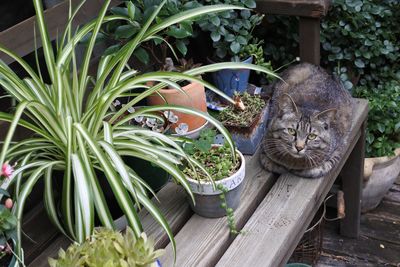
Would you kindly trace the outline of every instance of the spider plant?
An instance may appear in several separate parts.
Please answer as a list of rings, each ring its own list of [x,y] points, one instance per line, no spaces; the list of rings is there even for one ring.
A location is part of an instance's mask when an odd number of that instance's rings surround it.
[[[97,74],[92,78],[88,73],[91,56],[97,35],[103,23],[127,18],[116,15],[106,15],[110,0],[106,0],[97,18],[73,33],[71,23],[82,3],[73,11],[70,0],[69,21],[63,34],[58,41],[56,48],[52,47],[44,18],[41,0],[33,0],[36,13],[38,30],[42,43],[49,81],[43,79],[40,69],[36,72],[19,56],[0,45],[0,51],[14,58],[26,71],[27,77],[19,78],[4,62],[0,62],[0,84],[18,103],[13,114],[0,113],[1,120],[10,122],[9,130],[4,140],[0,156],[0,164],[6,161],[19,163],[8,182],[15,187],[15,205],[13,211],[18,220],[18,229],[20,229],[24,206],[28,196],[39,179],[44,179],[44,204],[49,217],[59,230],[72,240],[81,243],[92,234],[96,216],[107,229],[115,227],[103,190],[99,184],[99,179],[106,179],[118,203],[135,235],[139,237],[142,231],[138,211],[142,206],[149,211],[165,230],[175,248],[173,236],[168,224],[159,210],[146,193],[150,188],[135,171],[124,163],[122,156],[135,157],[149,161],[165,170],[193,197],[184,175],[178,167],[184,161],[190,163],[192,168],[201,167],[199,163],[185,153],[176,141],[169,136],[129,125],[125,123],[137,116],[150,115],[156,111],[168,109],[197,115],[206,118],[226,137],[233,155],[234,145],[227,130],[216,120],[204,113],[179,106],[158,106],[141,108],[127,116],[122,116],[127,109],[165,86],[181,89],[177,82],[181,80],[196,81],[215,91],[233,103],[229,97],[221,93],[213,86],[197,78],[200,74],[224,68],[249,68],[275,75],[267,70],[253,65],[237,63],[222,63],[200,67],[180,73],[164,72],[140,73],[127,67],[127,62],[133,53],[142,43],[160,38],[157,34],[176,23],[208,13],[241,8],[225,5],[205,6],[180,13],[160,21],[155,19],[166,1],[157,7],[137,34],[116,53],[102,57],[98,65]],[[78,70],[74,52],[76,46],[87,34],[91,34],[84,58]],[[13,134],[18,125],[27,128],[34,133],[31,137],[18,142],[11,142]],[[117,112],[111,108],[113,100],[134,92],[130,102]],[[62,179],[62,190],[59,204],[53,192],[54,179]],[[146,86],[147,81],[158,81],[157,85],[150,87]],[[22,246],[18,242],[17,249],[18,255],[22,255]],[[98,177],[97,173],[102,173],[104,177]],[[19,241],[22,233],[18,231]],[[56,172],[64,175],[55,175]]]

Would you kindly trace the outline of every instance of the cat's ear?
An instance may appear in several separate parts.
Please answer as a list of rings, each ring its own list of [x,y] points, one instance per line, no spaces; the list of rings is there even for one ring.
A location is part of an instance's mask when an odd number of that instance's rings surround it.
[[[314,116],[315,119],[320,120],[321,120],[328,123],[329,124],[334,121],[335,121],[336,117],[337,109],[331,108],[333,109],[328,109],[318,113],[315,115]]]
[[[285,93],[285,94],[282,95],[278,101],[278,105],[280,110],[286,113],[298,113],[298,109],[297,106],[290,95]]]

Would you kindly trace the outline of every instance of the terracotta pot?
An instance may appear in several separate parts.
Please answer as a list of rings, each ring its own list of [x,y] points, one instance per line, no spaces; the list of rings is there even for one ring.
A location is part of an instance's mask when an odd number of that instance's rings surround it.
[[[366,158],[364,164],[364,184],[362,194],[362,212],[366,212],[373,209],[377,207],[384,196],[387,192],[392,186],[394,182],[400,174],[400,148],[395,150],[395,156],[389,157]]]
[[[185,94],[175,89],[162,89],[158,91],[161,95],[165,98],[166,102],[162,99],[160,95],[156,94],[149,96],[147,100],[148,105],[159,105],[170,104],[183,106],[195,109],[203,112],[207,112],[205,90],[204,85],[194,82],[181,88],[187,94]],[[173,111],[179,118],[178,122],[172,125],[172,130],[181,123],[186,123],[189,127],[189,131],[194,130],[203,126],[207,122],[204,118],[197,116]]]

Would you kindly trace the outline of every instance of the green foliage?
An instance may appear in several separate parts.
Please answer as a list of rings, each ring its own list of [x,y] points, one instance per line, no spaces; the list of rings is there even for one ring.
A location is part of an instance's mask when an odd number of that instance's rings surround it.
[[[254,63],[256,65],[272,70],[271,61],[266,61],[264,53],[263,45],[264,41],[262,40],[258,41],[258,39],[254,38],[252,42],[244,46],[243,47],[240,53],[240,58],[245,58],[251,56],[253,57]],[[264,78],[268,78],[266,75],[262,74]]]
[[[5,247],[9,240],[14,239],[15,241],[16,237],[16,234],[17,220],[14,214],[7,208],[3,205],[0,205],[0,246]],[[4,255],[2,250],[0,250],[0,257],[1,259]]]
[[[398,134],[395,126],[398,121],[393,118],[393,114],[398,114],[397,107],[394,107],[392,93],[396,95],[397,86],[400,76],[400,45],[399,41],[400,31],[400,0],[333,0],[331,8],[321,24],[321,65],[329,69],[339,77],[346,89],[352,90],[353,96],[363,97],[370,100],[370,108],[368,128],[367,156],[379,156],[392,154],[395,146]],[[282,64],[282,60],[290,61],[296,54],[298,47],[298,18],[274,17],[271,25],[276,31],[276,36],[271,36],[264,51],[271,56],[274,63]]]
[[[236,95],[234,97],[235,100],[239,96],[243,103],[246,108],[244,111],[238,109],[231,105],[229,106],[218,114],[218,120],[222,122],[226,126],[243,127],[247,127],[251,126],[255,119],[260,113],[265,106],[265,101],[258,95],[251,95],[245,92],[242,96]]]
[[[369,110],[367,126],[367,134],[366,138],[367,144],[367,156],[374,157],[384,156],[393,154],[395,148],[400,147],[400,81],[391,81],[372,89],[365,86],[356,87],[354,91],[355,96],[368,99],[369,103]]]
[[[139,267],[156,266],[155,261],[165,252],[162,250],[154,250],[154,242],[148,239],[144,232],[137,238],[133,231],[128,227],[125,234],[105,228],[95,230],[92,236],[80,245],[75,243],[69,246],[67,250],[60,249],[57,259],[49,258],[49,265],[52,267],[69,267],[73,266],[92,267],[121,267],[134,266]]]
[[[386,1],[370,0],[366,1],[354,0],[334,0],[334,8],[328,15],[321,25],[323,55],[322,58],[325,65],[331,67],[336,72],[343,82],[346,88],[350,89],[355,82],[359,79],[360,85],[368,85],[372,87],[376,86],[384,80],[394,79],[396,76],[400,77],[400,61],[399,44],[398,39],[400,35],[400,20],[397,13],[400,11],[400,6],[398,1]]]
[[[143,0],[133,0],[129,1],[125,1],[125,6],[115,7],[110,10],[113,14],[121,16],[126,20],[116,22],[114,21],[106,24],[104,28],[103,34],[113,41],[117,41],[117,44],[112,45],[106,50],[105,54],[111,54],[119,49],[128,41],[133,38],[136,34],[144,25],[150,16],[154,11],[163,1],[159,0],[141,1]],[[159,69],[164,64],[168,48],[172,48],[174,54],[176,50],[184,57],[187,52],[187,46],[189,43],[189,39],[193,34],[193,22],[196,18],[194,17],[170,26],[159,33],[157,38],[142,44],[142,47],[134,52],[134,56],[144,64],[148,64],[150,61],[157,64]],[[155,19],[156,23],[161,23],[171,16],[182,12],[191,9],[202,6],[196,1],[167,0]]]
[[[195,140],[191,143],[186,143],[184,147],[185,149],[204,169],[200,168],[195,169],[187,167],[183,170],[184,173],[193,179],[198,179],[209,180],[209,176],[211,176],[213,180],[220,180],[228,177],[235,173],[239,169],[241,162],[234,159],[230,150],[226,144],[222,146],[217,146],[213,145],[216,134],[215,130],[209,129],[202,131],[199,139]]]
[[[240,61],[240,53],[244,47],[252,42],[252,33],[255,26],[261,23],[263,15],[256,14],[247,9],[243,10],[233,10],[216,13],[205,16],[196,22],[202,30],[210,33],[210,37],[213,42],[213,46],[215,49],[215,56],[220,59],[230,58],[233,61]],[[230,4],[248,8],[253,10],[256,6],[256,0],[202,0],[203,4]]]

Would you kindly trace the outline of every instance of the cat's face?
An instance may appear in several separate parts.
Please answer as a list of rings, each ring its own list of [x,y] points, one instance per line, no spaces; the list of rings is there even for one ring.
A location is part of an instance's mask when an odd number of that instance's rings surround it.
[[[325,111],[317,114],[307,115],[300,112],[297,108],[294,103],[288,103],[291,105],[282,104],[281,111],[271,122],[269,129],[269,133],[265,141],[265,145],[267,146],[267,150],[271,157],[277,162],[291,169],[302,169],[315,167],[325,160],[327,153],[329,153],[332,140],[332,134],[329,127],[334,111]]]

